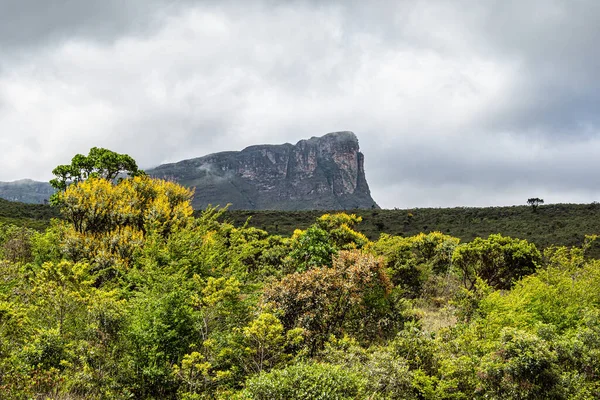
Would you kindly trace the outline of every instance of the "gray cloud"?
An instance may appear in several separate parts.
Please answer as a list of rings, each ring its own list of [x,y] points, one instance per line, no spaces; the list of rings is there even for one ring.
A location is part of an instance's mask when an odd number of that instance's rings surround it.
[[[157,8],[162,7],[164,12],[177,5],[178,1],[168,2],[161,2],[154,0],[133,0],[123,1],[115,0],[93,1],[67,0],[0,0],[0,7],[0,48],[15,50],[43,45],[76,37],[94,41],[111,41],[117,39],[124,34],[141,33],[156,26],[159,22],[156,18]]]
[[[522,204],[527,197],[544,195],[547,202],[597,201],[600,140],[600,84],[596,78],[600,57],[595,48],[600,38],[600,4],[594,0],[566,1],[374,1],[218,1],[164,0],[98,1],[50,0],[45,2],[0,0],[0,139],[4,157],[0,162],[0,181],[23,178],[48,179],[51,168],[96,145],[131,154],[144,168],[223,150],[238,150],[250,144],[291,142],[332,131],[353,130],[359,137],[374,198],[385,207]]]

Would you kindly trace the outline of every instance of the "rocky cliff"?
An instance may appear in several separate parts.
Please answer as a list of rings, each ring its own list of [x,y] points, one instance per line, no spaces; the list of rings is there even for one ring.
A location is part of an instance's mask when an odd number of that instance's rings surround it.
[[[41,204],[45,203],[54,192],[56,190],[48,183],[35,181],[28,179],[24,179],[12,182],[0,182],[0,198],[12,201]]]
[[[316,137],[293,144],[251,146],[239,152],[223,152],[161,166],[147,171],[152,176],[176,181],[185,186],[196,188],[193,203],[195,210],[204,208],[209,204],[223,206],[230,203],[232,209],[248,209],[295,210],[318,209],[328,210],[370,208],[379,208],[371,196],[365,176],[363,155],[360,151],[357,137],[351,132],[334,132],[321,137]]]
[[[241,151],[216,153],[202,157],[159,166],[146,171],[151,176],[175,181],[187,187],[195,187],[194,209],[204,209],[208,204],[224,206],[231,203],[231,209],[262,210],[335,210],[367,208],[379,208],[371,197],[365,176],[363,155],[360,151],[357,137],[351,132],[334,132],[321,137],[316,137],[293,144],[251,146]],[[28,180],[11,182],[0,182],[0,198],[29,203],[44,203],[55,190],[47,183]]]

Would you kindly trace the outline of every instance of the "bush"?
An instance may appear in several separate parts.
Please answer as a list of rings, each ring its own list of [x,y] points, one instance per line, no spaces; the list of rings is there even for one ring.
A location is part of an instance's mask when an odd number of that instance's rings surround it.
[[[253,377],[247,381],[243,394],[245,398],[257,400],[288,400],[295,399],[310,400],[314,399],[325,400],[340,400],[361,398],[366,382],[365,378],[352,371],[339,366],[322,363],[301,363],[279,370],[274,370],[268,373],[262,373]]]
[[[548,344],[536,336],[525,332],[511,329],[507,329],[502,332],[501,343],[496,351],[487,355],[483,360],[479,374],[482,379],[484,393],[494,398],[543,399],[550,399],[561,398],[560,373],[558,366],[556,356],[549,348]]]
[[[281,314],[280,319],[286,329],[301,328],[305,330],[307,341],[311,354],[320,349],[331,334],[338,335],[344,330],[365,341],[371,341],[387,335],[393,335],[406,319],[402,313],[403,302],[394,302],[390,295],[391,285],[388,277],[383,269],[382,259],[354,250],[342,252],[334,259],[332,267],[315,268],[302,273],[289,274],[281,280],[266,287],[263,299],[265,303],[274,305]]]
[[[542,257],[535,245],[524,240],[515,239],[498,235],[490,235],[487,239],[477,238],[472,242],[460,245],[456,248],[452,257],[452,265],[462,280],[465,287],[470,290],[475,286],[478,278],[482,279],[491,286],[497,289],[508,289],[512,287],[513,283],[525,276],[533,274],[541,263]]]

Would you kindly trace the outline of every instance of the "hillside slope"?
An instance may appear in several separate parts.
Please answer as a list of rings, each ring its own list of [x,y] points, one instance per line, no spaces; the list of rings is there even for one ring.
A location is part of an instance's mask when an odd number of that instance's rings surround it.
[[[422,232],[426,233],[437,231],[460,238],[463,242],[472,240],[476,237],[486,237],[491,234],[500,233],[504,235],[528,240],[543,248],[553,245],[573,246],[582,244],[586,235],[600,234],[600,204],[552,204],[539,207],[536,213],[529,206],[488,207],[482,208],[427,208],[384,210],[357,210],[349,211],[361,216],[364,220],[356,228],[373,241],[383,233],[405,236],[412,236]],[[250,218],[249,225],[285,236],[291,235],[296,228],[304,229],[314,222],[324,211],[281,212],[273,211],[264,211],[260,212],[231,210],[224,214],[224,218],[237,225],[241,225]],[[600,257],[600,243],[596,243],[599,247],[595,253]]]
[[[526,206],[474,208],[421,208],[405,210],[347,210],[363,217],[363,221],[356,228],[373,241],[383,233],[395,235],[410,236],[423,232],[439,231],[459,238],[464,242],[496,233],[528,240],[543,248],[553,245],[563,245],[570,246],[581,245],[586,235],[600,234],[600,204],[553,204],[540,206],[537,212]],[[221,217],[237,226],[242,226],[249,218],[249,225],[265,230],[272,234],[290,236],[295,228],[304,229],[314,223],[315,219],[328,211],[263,211],[229,210]],[[37,205],[11,202],[0,199],[0,223],[11,223],[41,229],[49,225],[50,218],[59,217],[58,210],[47,205]],[[600,257],[600,243],[597,243],[592,253]]]

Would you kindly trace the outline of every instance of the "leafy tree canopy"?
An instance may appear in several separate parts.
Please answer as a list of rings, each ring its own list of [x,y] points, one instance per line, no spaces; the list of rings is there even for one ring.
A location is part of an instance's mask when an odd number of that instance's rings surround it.
[[[56,177],[49,182],[57,190],[64,191],[70,183],[77,183],[92,177],[97,177],[106,179],[110,181],[116,179],[119,174],[125,173],[131,176],[143,175],[143,171],[138,169],[137,165],[134,159],[126,154],[120,154],[104,148],[94,147],[90,149],[88,156],[77,154],[73,157],[70,164],[57,166],[52,172]]]
[[[487,239],[477,238],[471,242],[459,245],[454,252],[452,258],[453,266],[467,288],[471,289],[475,286],[478,276],[491,286],[498,289],[509,289],[515,281],[534,272],[541,263],[541,254],[535,245],[524,240],[515,239],[498,235],[490,235]]]
[[[538,206],[542,204],[544,204],[544,200],[540,198],[530,198],[527,200],[527,204],[531,206],[534,212],[536,211]]]

